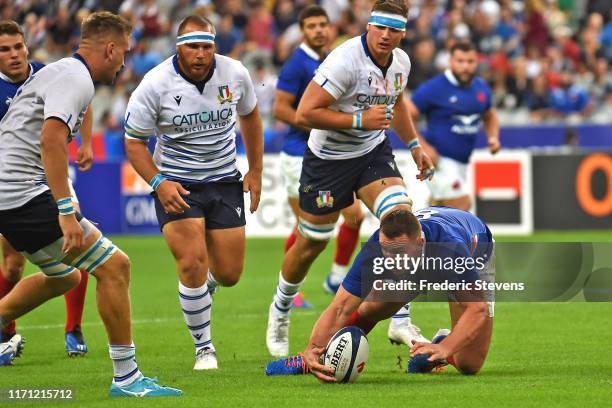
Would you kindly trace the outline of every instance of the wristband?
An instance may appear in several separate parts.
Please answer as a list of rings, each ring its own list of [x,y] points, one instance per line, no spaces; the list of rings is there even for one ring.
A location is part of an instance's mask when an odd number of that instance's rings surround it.
[[[74,214],[75,210],[73,202],[71,197],[67,197],[57,200],[56,202],[58,209],[60,215],[67,215]]]
[[[407,148],[411,151],[416,148],[421,147],[421,146],[418,139],[416,138],[414,139],[408,143]]]
[[[156,190],[159,185],[160,185],[162,181],[166,180],[166,179],[160,172],[153,177],[149,183],[149,184],[153,190]]]
[[[360,113],[354,114],[353,117],[353,124],[352,128],[355,129],[361,129],[362,115],[361,111]]]

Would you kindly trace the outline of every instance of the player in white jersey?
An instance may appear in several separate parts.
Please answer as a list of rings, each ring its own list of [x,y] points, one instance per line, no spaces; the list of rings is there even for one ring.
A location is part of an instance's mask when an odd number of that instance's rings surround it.
[[[43,68],[43,64],[28,61],[28,51],[25,41],[24,33],[17,23],[11,20],[0,21],[0,119],[4,117],[12,100],[20,86],[33,74]],[[65,330],[66,350],[69,356],[84,355],[88,352],[81,329],[81,324],[88,279],[88,273],[81,270],[81,281],[76,287],[64,294],[66,303],[67,315]],[[25,266],[25,257],[15,250],[5,238],[0,235],[0,244],[3,260],[0,270],[0,298],[7,294],[17,283],[21,279]],[[81,143],[78,149],[78,156],[77,163],[82,171],[90,170],[93,159],[93,154],[91,146],[92,113],[91,106],[85,114],[80,131]],[[16,325],[14,321],[0,331],[0,342],[6,342],[16,335]],[[76,211],[80,211],[77,197],[70,182],[71,194]]]
[[[155,380],[142,375],[136,362],[131,332],[131,315],[128,289],[130,273],[129,258],[101,234],[95,226],[76,212],[70,195],[67,161],[67,144],[79,130],[84,114],[94,95],[94,81],[111,84],[124,62],[124,55],[129,49],[131,27],[125,20],[109,12],[96,12],[83,21],[79,48],[74,56],[52,63],[30,77],[19,89],[0,125],[0,231],[16,250],[20,251],[43,272],[23,278],[0,302],[0,328],[48,300],[66,292],[80,282],[79,267],[97,278],[97,305],[109,338],[109,352],[113,363],[114,377],[109,394],[115,396],[182,395],[180,390],[159,386]]]
[[[367,33],[347,41],[330,53],[320,67],[305,92],[297,109],[296,118],[298,126],[312,128],[304,157],[300,185],[300,213],[298,225],[299,234],[294,245],[285,255],[275,296],[269,310],[267,344],[269,352],[278,357],[289,353],[288,337],[289,307],[307,273],[310,266],[332,236],[340,210],[353,204],[355,192],[378,219],[398,206],[410,210],[412,204],[386,137],[385,130],[392,126],[411,151],[420,173],[417,177],[422,180],[428,177],[432,162],[419,146],[416,131],[403,97],[411,62],[405,52],[397,48],[405,33],[408,9],[403,0],[377,0],[373,6]]]
[[[244,192],[251,192],[251,213],[257,209],[260,197],[263,160],[263,128],[251,79],[245,67],[238,61],[215,53],[215,29],[209,21],[197,16],[188,16],[179,25],[176,54],[147,73],[129,100],[125,119],[127,156],[137,172],[150,184],[154,192],[157,217],[164,237],[176,261],[179,281],[179,299],[186,323],[196,349],[195,370],[214,369],[218,367],[215,348],[211,338],[211,317],[212,295],[218,285],[233,286],[238,282],[243,269],[245,245],[245,229]],[[242,181],[236,167],[235,126],[239,122],[250,169]],[[156,136],[157,142],[153,157],[147,149],[146,139]]]

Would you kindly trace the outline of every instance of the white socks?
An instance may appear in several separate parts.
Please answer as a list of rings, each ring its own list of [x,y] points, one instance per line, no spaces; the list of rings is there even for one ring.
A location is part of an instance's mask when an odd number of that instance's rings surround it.
[[[282,271],[279,275],[279,281],[274,299],[275,310],[281,314],[288,314],[290,310],[292,301],[296,297],[300,287],[303,281],[295,284],[289,283],[282,277]]]
[[[126,386],[132,383],[142,375],[138,368],[135,357],[135,347],[132,343],[131,345],[109,345],[109,353],[113,364],[114,374],[114,383],[119,386]]]
[[[179,299],[186,323],[196,348],[196,354],[199,349],[206,347],[214,349],[211,338],[211,331],[210,327],[212,299],[206,282],[201,288],[190,288],[186,287],[179,282]]]

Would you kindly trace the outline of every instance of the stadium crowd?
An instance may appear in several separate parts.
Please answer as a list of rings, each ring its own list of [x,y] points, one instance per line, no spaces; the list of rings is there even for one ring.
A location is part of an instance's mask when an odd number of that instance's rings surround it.
[[[407,34],[401,45],[413,60],[408,86],[410,90],[447,67],[449,47],[458,39],[470,39],[477,47],[480,59],[479,74],[490,83],[502,124],[517,125],[538,122],[580,122],[609,123],[612,116],[612,9],[610,0],[407,0],[410,6]],[[82,19],[93,11],[102,9],[117,12],[134,24],[133,47],[116,87],[98,87],[95,99],[95,127],[104,133],[109,156],[122,151],[123,117],[129,95],[148,71],[173,53],[178,21],[194,12],[208,18],[217,28],[216,40],[218,53],[240,59],[249,69],[254,82],[264,123],[268,129],[283,129],[271,116],[278,69],[301,40],[297,17],[300,10],[308,4],[319,3],[328,11],[332,25],[332,47],[363,32],[369,15],[369,0],[47,0],[0,0],[0,18],[15,20],[23,26],[32,59],[47,63],[69,54],[75,49]]]

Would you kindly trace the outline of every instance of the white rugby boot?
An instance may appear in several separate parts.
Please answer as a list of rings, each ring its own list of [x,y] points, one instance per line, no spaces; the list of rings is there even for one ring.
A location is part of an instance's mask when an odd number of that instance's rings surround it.
[[[218,365],[217,361],[216,352],[215,350],[209,347],[205,347],[198,350],[196,354],[196,359],[194,367],[194,370],[205,370],[218,369]]]
[[[418,342],[431,342],[421,334],[421,330],[416,325],[412,324],[410,318],[398,319],[393,319],[392,317],[388,331],[388,338],[392,344],[404,344],[411,348],[413,341]]]
[[[273,301],[269,309],[268,323],[267,327],[266,340],[267,347],[271,355],[275,357],[282,357],[288,355],[289,351],[289,340],[288,336],[289,328],[289,315],[281,313],[276,310]]]

